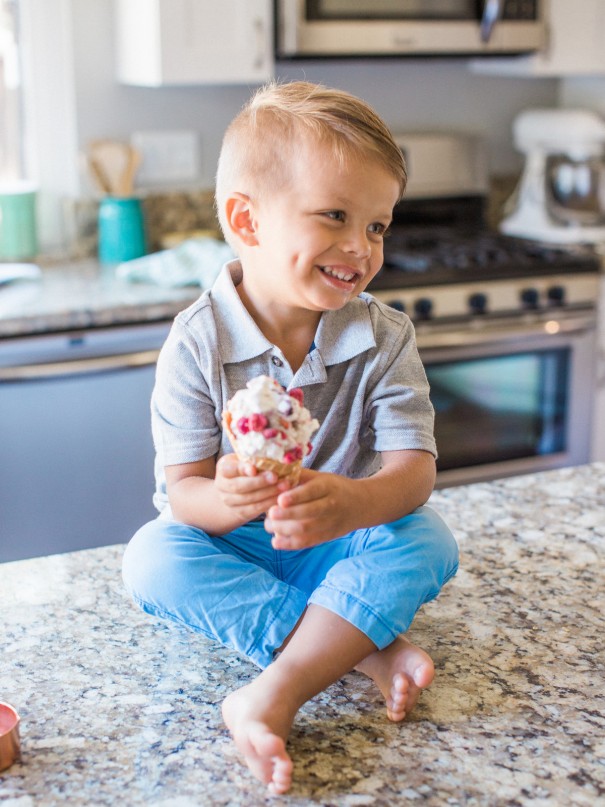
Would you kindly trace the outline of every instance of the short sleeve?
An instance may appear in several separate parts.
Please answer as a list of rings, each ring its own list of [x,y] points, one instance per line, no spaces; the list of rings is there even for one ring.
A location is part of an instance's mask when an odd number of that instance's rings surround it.
[[[217,421],[216,406],[209,389],[204,366],[205,358],[196,339],[188,330],[186,325],[177,319],[162,349],[158,360],[155,385],[151,401],[152,431],[158,463],[162,466],[200,461],[218,453],[221,441],[221,427]]]
[[[382,305],[372,305],[371,310],[377,341],[377,348],[380,358],[369,382],[365,410],[365,418],[373,437],[373,446],[376,451],[411,449],[425,450],[437,456],[434,434],[434,410],[430,400],[430,388],[424,368],[417,349],[413,325],[407,316],[391,310]]]

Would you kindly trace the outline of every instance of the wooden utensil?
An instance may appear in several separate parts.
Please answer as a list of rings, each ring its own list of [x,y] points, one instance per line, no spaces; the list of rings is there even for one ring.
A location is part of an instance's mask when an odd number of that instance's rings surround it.
[[[96,183],[105,194],[118,197],[128,197],[133,195],[134,187],[134,178],[141,161],[140,153],[128,143],[112,140],[103,139],[92,141],[89,146],[89,166]]]

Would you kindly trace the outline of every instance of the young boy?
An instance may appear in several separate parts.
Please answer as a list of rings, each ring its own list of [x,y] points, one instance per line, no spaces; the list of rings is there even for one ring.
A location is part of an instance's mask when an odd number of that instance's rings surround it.
[[[293,766],[285,744],[297,711],[308,700],[355,668],[372,678],[385,697],[388,718],[401,722],[435,674],[430,657],[403,636],[420,605],[434,598],[457,569],[457,546],[447,526],[425,505],[435,481],[435,447],[429,390],[408,317],[362,293],[383,263],[383,239],[407,181],[402,155],[384,123],[365,103],[345,93],[300,81],[261,89],[227,129],[219,162],[216,197],[221,226],[238,259],[225,266],[214,287],[178,316],[160,356],[152,404],[159,517],[136,533],[124,554],[124,580],[136,602],[146,611],[184,624],[250,657],[262,670],[254,682],[228,695],[223,706],[224,720],[252,772],[276,794],[289,790]],[[221,415],[230,396],[260,373],[274,377],[285,387],[302,387],[307,408],[320,423],[298,485],[291,489],[272,472],[258,473],[251,464],[238,462],[221,427]]]

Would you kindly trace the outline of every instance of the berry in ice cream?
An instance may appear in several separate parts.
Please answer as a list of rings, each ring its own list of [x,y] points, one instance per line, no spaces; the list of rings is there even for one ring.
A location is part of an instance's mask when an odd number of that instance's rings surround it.
[[[267,376],[261,375],[247,382],[246,388],[240,390],[229,400],[223,416],[223,423],[235,452],[241,460],[251,461],[260,471],[273,470],[282,478],[287,478],[294,486],[298,481],[303,458],[311,451],[310,438],[320,425],[312,416],[303,404],[303,391],[297,388],[287,391],[276,381]]]

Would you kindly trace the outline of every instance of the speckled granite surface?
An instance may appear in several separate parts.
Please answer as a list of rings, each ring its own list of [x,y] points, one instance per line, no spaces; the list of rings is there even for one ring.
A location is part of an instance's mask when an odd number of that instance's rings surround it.
[[[134,283],[116,278],[114,269],[101,267],[95,259],[88,259],[44,268],[40,280],[22,280],[0,287],[0,338],[132,323],[169,320],[199,296],[201,289],[197,287],[168,288],[146,283]]]
[[[605,805],[605,728],[604,645],[605,463],[437,492],[433,501],[452,526],[461,544],[461,572],[438,599],[420,612],[410,634],[434,656],[438,675],[408,723],[392,725],[383,717],[383,706],[362,675],[352,673],[302,710],[289,745],[296,762],[296,784],[288,796],[272,799],[238,762],[220,718],[220,703],[227,692],[256,674],[251,664],[196,635],[139,613],[122,590],[119,572],[122,546],[0,565],[0,698],[15,704],[22,716],[23,761],[0,775],[0,802],[6,807],[57,805],[152,805],[156,807],[193,807],[197,805],[256,805],[284,802],[294,805],[528,805]]]

